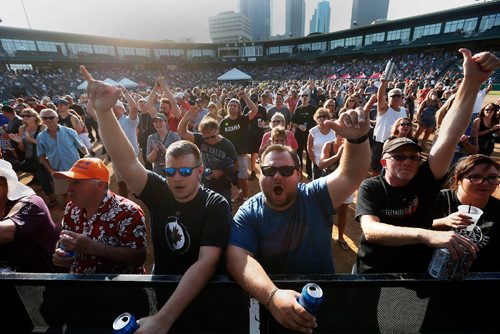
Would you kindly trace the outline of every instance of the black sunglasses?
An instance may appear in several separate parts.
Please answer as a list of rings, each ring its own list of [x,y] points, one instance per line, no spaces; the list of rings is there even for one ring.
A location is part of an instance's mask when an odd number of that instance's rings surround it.
[[[410,123],[401,123],[398,125],[403,126],[409,126],[412,124]]]
[[[401,95],[393,95],[389,97],[396,98],[400,98],[403,96]]]
[[[218,136],[215,134],[210,136],[204,137],[201,138],[204,140],[208,140],[216,138]]]
[[[176,172],[178,171],[181,176],[186,177],[191,176],[194,169],[195,169],[201,166],[198,166],[200,165],[193,167],[184,167],[176,168],[170,167],[164,168],[164,171],[167,177],[171,177],[175,176]]]
[[[56,119],[56,116],[44,116],[46,117],[41,117],[43,121],[44,120],[52,120]]]
[[[28,114],[22,114],[24,115],[20,115],[20,117],[25,118],[29,118],[34,117],[34,115]]]
[[[293,174],[297,167],[293,166],[284,166],[280,167],[266,166],[261,166],[261,170],[263,175],[273,177],[278,171],[282,177],[289,177]]]

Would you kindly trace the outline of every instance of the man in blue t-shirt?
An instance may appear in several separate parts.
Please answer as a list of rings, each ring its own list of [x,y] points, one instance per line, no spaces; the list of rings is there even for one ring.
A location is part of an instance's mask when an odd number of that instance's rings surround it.
[[[228,271],[237,282],[252,296],[268,308],[276,320],[285,327],[297,331],[306,332],[316,327],[316,319],[297,303],[299,293],[295,291],[278,289],[267,274],[291,274],[334,273],[331,244],[332,216],[334,209],[343,203],[357,188],[367,173],[370,159],[368,139],[369,122],[368,113],[374,101],[373,97],[363,109],[350,110],[343,114],[339,120],[325,122],[329,127],[347,139],[339,167],[335,172],[308,184],[300,184],[301,170],[297,154],[293,150],[281,145],[273,145],[266,149],[261,157],[261,173],[259,181],[262,192],[254,196],[241,206],[233,219],[233,224],[227,253]]]

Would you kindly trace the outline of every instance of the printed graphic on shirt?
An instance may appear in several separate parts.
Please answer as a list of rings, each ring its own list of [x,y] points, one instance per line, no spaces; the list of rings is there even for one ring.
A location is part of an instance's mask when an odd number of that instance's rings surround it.
[[[169,216],[167,220],[164,231],[166,240],[169,247],[173,252],[179,255],[184,253],[189,250],[190,242],[190,238],[186,227],[180,222],[178,218],[174,216]]]

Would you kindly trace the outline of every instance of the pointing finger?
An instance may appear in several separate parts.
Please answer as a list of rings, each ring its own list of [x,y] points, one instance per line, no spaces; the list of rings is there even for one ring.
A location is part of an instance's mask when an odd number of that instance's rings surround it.
[[[84,65],[80,65],[80,70],[82,74],[86,80],[87,81],[89,82],[94,80],[92,76],[87,70]]]

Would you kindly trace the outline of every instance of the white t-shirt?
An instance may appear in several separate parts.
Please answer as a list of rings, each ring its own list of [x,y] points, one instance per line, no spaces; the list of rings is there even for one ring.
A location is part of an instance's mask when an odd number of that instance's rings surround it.
[[[316,126],[310,129],[309,132],[313,137],[314,138],[313,142],[314,146],[314,153],[315,161],[316,165],[319,165],[322,149],[325,143],[336,139],[336,137],[335,133],[331,128],[329,131],[326,135],[322,134],[320,130],[318,125],[316,125]]]
[[[375,141],[383,143],[386,139],[390,137],[391,130],[392,126],[398,118],[403,117],[407,117],[407,113],[405,108],[400,107],[398,112],[390,107],[388,109],[382,116],[377,116],[376,120],[376,124],[374,130],[374,137]]]
[[[137,155],[139,151],[138,142],[137,140],[136,129],[139,123],[139,117],[136,117],[136,119],[132,119],[128,116],[124,114],[118,121],[122,129],[126,135],[126,136],[132,145],[134,149],[135,154]]]

